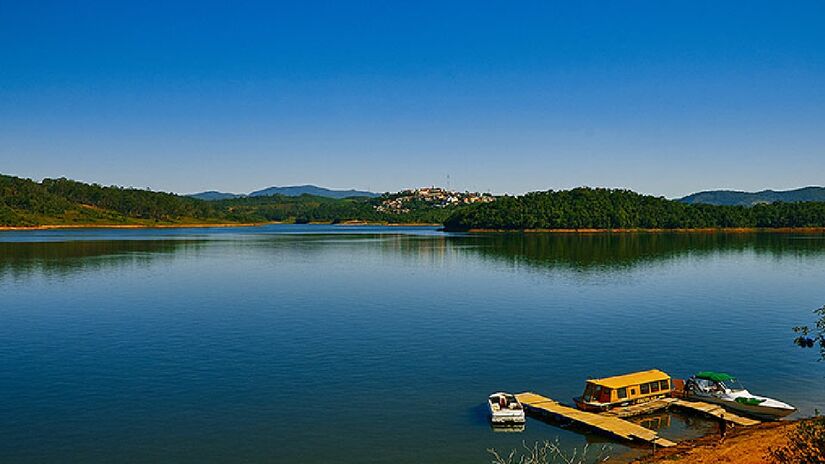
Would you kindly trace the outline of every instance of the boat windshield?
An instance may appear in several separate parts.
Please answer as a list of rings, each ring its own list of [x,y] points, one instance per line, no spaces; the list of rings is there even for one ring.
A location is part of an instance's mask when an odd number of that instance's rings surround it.
[[[731,392],[735,392],[745,390],[744,386],[736,379],[731,379],[724,382],[718,382],[724,388],[731,391]]]
[[[601,387],[587,382],[586,386],[584,394],[583,392],[582,400],[586,402],[591,402],[596,401],[601,390]]]

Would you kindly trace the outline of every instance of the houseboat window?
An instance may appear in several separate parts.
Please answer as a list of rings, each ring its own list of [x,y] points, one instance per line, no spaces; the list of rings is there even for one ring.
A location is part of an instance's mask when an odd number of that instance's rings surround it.
[[[661,379],[660,384],[662,390],[667,390],[670,388],[669,385],[669,381],[667,380],[662,380]]]
[[[641,394],[648,394],[650,391],[649,384],[641,384],[640,387]]]
[[[622,388],[617,389],[617,394],[619,399],[622,399],[627,398],[627,389],[626,387],[622,387]]]
[[[597,390],[598,390],[595,386],[591,384],[587,384],[583,397],[584,401],[588,401],[586,402],[592,401],[596,398]]]
[[[657,382],[651,382],[650,385],[651,392],[658,392],[659,390],[659,383]]]

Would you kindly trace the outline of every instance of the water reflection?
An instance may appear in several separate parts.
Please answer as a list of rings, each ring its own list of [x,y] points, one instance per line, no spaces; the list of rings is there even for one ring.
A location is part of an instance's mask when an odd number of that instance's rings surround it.
[[[491,422],[490,426],[491,430],[496,433],[516,433],[525,431],[527,425],[523,424],[492,424]]]
[[[736,253],[753,252],[759,255],[768,254],[778,256],[825,256],[825,235],[755,234],[731,234],[669,233],[599,234],[504,234],[474,235],[449,238],[454,247],[496,262],[513,266],[522,265],[538,268],[548,268],[559,267],[580,270],[621,269],[693,255],[704,256],[720,253]]]
[[[36,242],[0,242],[0,277],[9,277],[18,278],[41,272],[47,275],[66,275],[82,271],[115,268],[122,265],[140,263],[146,264],[163,256],[170,257],[179,251],[196,249],[202,246],[204,242],[183,240],[128,240],[122,241],[104,240],[100,241]]]
[[[670,427],[671,423],[671,414],[668,412],[662,412],[660,413],[650,414],[633,418],[629,418],[628,420],[651,430],[658,431],[661,429],[666,429]]]
[[[491,391],[536,389],[563,400],[580,393],[582,379],[657,367],[680,375],[712,367],[737,372],[762,390],[811,412],[822,404],[821,376],[813,360],[799,355],[788,339],[791,326],[822,301],[824,236],[631,234],[613,235],[451,235],[390,228],[355,235],[350,229],[275,227],[187,234],[177,231],[59,232],[26,237],[30,243],[0,243],[0,354],[6,375],[0,376],[0,433],[1,462],[113,462],[223,462],[227,455],[244,462],[442,462],[469,463],[489,461],[485,448],[507,450],[558,436],[566,450],[592,443],[609,443],[617,454],[625,445],[568,424],[531,420],[521,433],[492,433],[482,403]],[[671,415],[664,435],[677,441],[715,430],[715,423],[696,416]],[[606,285],[582,285],[577,274],[585,274]],[[533,271],[549,271],[565,278],[534,278]],[[628,274],[633,269],[633,279],[615,279],[597,273]],[[662,263],[668,272],[643,272],[653,263]]]
[[[229,239],[225,232],[199,235],[196,239],[164,238],[153,237],[148,230],[146,240],[122,239],[115,232],[109,241],[102,232],[97,240],[0,242],[0,275],[27,275],[36,271],[59,274],[136,262],[148,263],[160,257],[169,257],[177,253],[202,249],[210,243],[218,240],[231,242],[234,246],[278,253],[315,255],[324,253],[332,247],[349,247],[375,250],[423,264],[443,263],[451,254],[471,255],[496,264],[515,267],[524,265],[537,269],[559,268],[580,271],[614,271],[692,256],[702,257],[719,253],[754,253],[758,255],[813,257],[825,255],[825,235],[757,234],[695,234],[673,233],[605,234],[516,234],[434,235],[430,229],[417,234],[415,230],[399,232],[388,227],[388,233],[353,233],[346,229],[331,233],[326,228],[315,234],[269,233],[265,234],[239,233]]]

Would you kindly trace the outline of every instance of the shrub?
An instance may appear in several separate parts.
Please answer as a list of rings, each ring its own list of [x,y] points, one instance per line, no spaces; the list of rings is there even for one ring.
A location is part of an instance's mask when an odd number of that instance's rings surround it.
[[[801,421],[787,433],[788,444],[778,448],[769,450],[769,458],[776,463],[819,464],[825,464],[825,416],[816,415],[815,417]]]

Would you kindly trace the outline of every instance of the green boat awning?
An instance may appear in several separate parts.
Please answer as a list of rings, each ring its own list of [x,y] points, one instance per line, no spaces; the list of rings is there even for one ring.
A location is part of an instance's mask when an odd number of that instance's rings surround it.
[[[729,374],[710,371],[704,371],[696,374],[695,377],[701,379],[709,380],[717,382],[722,382],[726,381],[735,380],[735,378]]]

